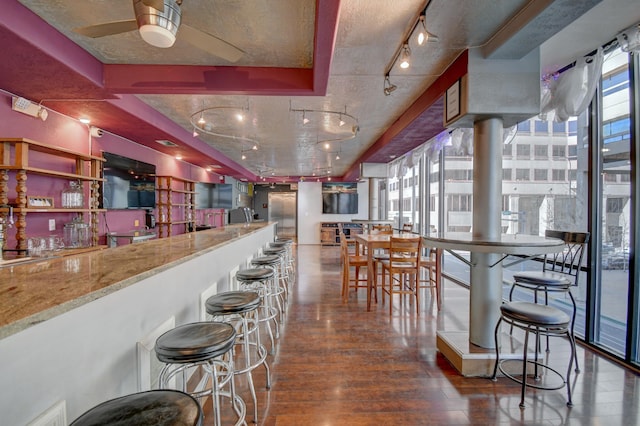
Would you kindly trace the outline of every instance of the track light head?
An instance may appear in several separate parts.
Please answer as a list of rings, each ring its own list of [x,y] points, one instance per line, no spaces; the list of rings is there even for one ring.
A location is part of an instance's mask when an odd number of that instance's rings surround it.
[[[400,67],[404,69],[405,69],[409,68],[410,64],[411,51],[410,51],[408,43],[405,43],[402,49],[402,51],[400,57]]]
[[[422,46],[424,44],[430,42],[438,42],[439,40],[438,36],[429,32],[426,27],[426,17],[424,13],[420,15],[419,25],[418,23],[419,29],[418,40],[418,45]]]
[[[383,93],[387,96],[388,96],[394,91],[397,89],[397,86],[391,83],[389,77],[388,73],[385,77]]]

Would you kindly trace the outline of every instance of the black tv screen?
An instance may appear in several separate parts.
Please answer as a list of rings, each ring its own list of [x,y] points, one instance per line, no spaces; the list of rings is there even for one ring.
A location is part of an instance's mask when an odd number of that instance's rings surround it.
[[[323,214],[358,214],[358,202],[357,183],[327,183],[322,183],[323,210]]]
[[[105,180],[102,185],[101,208],[110,209],[154,209],[156,200],[155,187],[155,175],[156,169],[154,165],[118,155],[104,152],[103,155],[106,161],[103,166],[103,176]]]

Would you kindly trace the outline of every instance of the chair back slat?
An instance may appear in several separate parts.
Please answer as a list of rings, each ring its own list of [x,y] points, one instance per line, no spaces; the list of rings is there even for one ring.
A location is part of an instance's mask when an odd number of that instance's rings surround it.
[[[563,251],[551,254],[545,256],[545,260],[543,266],[543,271],[549,271],[564,274],[573,278],[573,285],[577,287],[580,274],[580,270],[585,250],[591,235],[587,232],[572,232],[553,230],[545,230],[545,237],[562,239],[565,243],[565,247]]]
[[[419,263],[422,238],[418,237],[412,238],[401,238],[392,236],[390,239],[390,246],[389,253],[391,262],[409,262],[417,264]]]

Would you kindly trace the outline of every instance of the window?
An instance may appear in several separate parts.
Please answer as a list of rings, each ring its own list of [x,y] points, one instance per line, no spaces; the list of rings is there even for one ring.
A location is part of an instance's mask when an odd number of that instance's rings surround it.
[[[471,211],[472,202],[471,195],[465,194],[451,194],[448,198],[448,211]]]
[[[604,143],[606,144],[630,139],[630,119],[627,115],[627,117],[617,118],[613,120],[603,123],[602,130],[603,131]]]
[[[619,198],[609,197],[606,201],[606,212],[609,213],[621,213],[623,212],[624,204],[624,200],[623,198]]]
[[[516,180],[519,181],[529,181],[530,179],[530,170],[528,169],[516,169]]]
[[[572,158],[576,158],[577,156],[577,145],[568,145],[568,157]]]
[[[572,120],[568,122],[568,127],[569,127],[568,131],[568,135],[571,136],[577,136],[578,132],[577,126],[577,122],[576,120]]]
[[[512,144],[507,144],[503,145],[503,157],[510,157],[512,156],[513,148],[512,150],[513,146]]]
[[[503,195],[502,198],[502,211],[510,211],[510,196],[508,195]]]
[[[535,123],[535,133],[538,134],[548,134],[548,123],[545,121],[536,120]]]
[[[445,170],[445,180],[452,181],[452,180],[463,181],[467,181],[472,180],[472,170],[451,169],[449,170]]]
[[[566,158],[567,147],[564,145],[553,145],[552,148],[552,156],[555,158]]]
[[[546,145],[542,145],[536,144],[534,147],[534,157],[537,159],[546,159],[548,156],[548,146]]]
[[[503,180],[512,180],[512,169],[508,168],[510,169],[503,169]]]
[[[517,158],[528,159],[530,158],[530,145],[526,144],[520,144],[516,145],[516,152]]]
[[[534,181],[544,181],[548,180],[548,170],[546,169],[534,169]]]
[[[530,133],[531,131],[531,124],[529,120],[525,120],[525,121],[518,123],[517,128],[518,133]]]
[[[553,169],[552,172],[552,180],[555,181],[565,181],[565,176],[566,174],[564,169]]]
[[[567,133],[566,130],[566,123],[562,122],[558,123],[554,122],[552,126],[554,136],[555,135],[563,135]]]

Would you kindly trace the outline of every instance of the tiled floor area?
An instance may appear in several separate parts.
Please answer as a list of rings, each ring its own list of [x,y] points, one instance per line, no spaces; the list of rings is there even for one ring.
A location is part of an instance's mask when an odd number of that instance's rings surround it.
[[[364,289],[357,296],[352,290],[347,305],[341,301],[339,254],[338,247],[298,246],[297,282],[291,288],[288,312],[281,327],[276,353],[269,357],[272,375],[272,388],[266,391],[263,370],[256,370],[255,376],[261,425],[280,426],[317,425],[321,426],[406,425],[496,425],[519,424],[542,425],[640,425],[640,380],[639,376],[584,348],[577,348],[581,372],[572,379],[574,407],[566,407],[566,390],[546,391],[528,389],[525,410],[519,408],[520,386],[503,377],[494,382],[486,378],[465,378],[458,374],[436,350],[436,329],[457,330],[466,328],[468,312],[468,291],[452,284],[446,285],[443,309],[439,314],[428,294],[423,300],[423,312],[417,318],[409,305],[401,306],[396,298],[393,315],[389,316],[388,306],[376,305],[367,313]],[[563,372],[568,362],[568,343],[553,338],[550,359]],[[238,387],[248,406],[248,413],[252,412],[251,398],[241,380]]]

